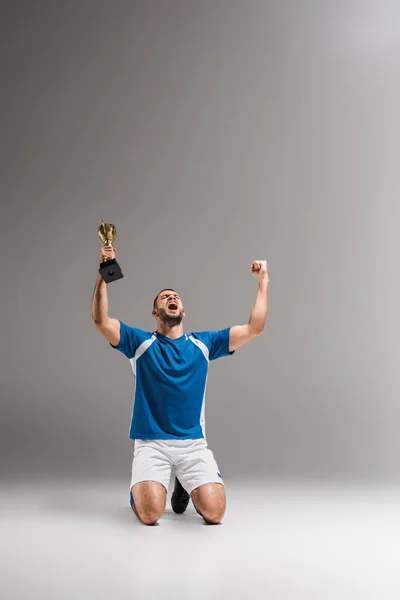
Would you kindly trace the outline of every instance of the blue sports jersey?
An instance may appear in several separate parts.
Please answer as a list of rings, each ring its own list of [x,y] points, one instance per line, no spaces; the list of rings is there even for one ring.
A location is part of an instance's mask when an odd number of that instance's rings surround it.
[[[169,338],[156,331],[151,333],[127,325],[120,321],[120,343],[116,346],[110,345],[121,352],[130,360],[133,371],[135,387],[134,394],[134,405],[130,433],[130,439],[195,439],[205,437],[204,404],[209,362],[215,359],[232,354],[229,350],[229,338],[230,328],[216,331],[206,331],[182,335],[176,339]]]

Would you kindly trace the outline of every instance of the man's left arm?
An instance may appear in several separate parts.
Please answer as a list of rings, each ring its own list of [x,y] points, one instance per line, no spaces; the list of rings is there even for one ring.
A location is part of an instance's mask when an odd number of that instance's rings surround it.
[[[261,334],[264,328],[267,314],[268,298],[268,288],[269,280],[266,260],[253,261],[249,268],[252,274],[258,281],[258,288],[256,297],[248,323],[244,325],[233,326],[230,330],[229,343],[229,351],[232,352]]]

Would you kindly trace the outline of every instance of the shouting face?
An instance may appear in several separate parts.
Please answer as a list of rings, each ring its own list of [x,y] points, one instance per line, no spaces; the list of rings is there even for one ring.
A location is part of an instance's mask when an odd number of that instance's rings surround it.
[[[154,304],[153,315],[160,318],[161,321],[167,326],[172,327],[180,324],[184,316],[184,311],[182,301],[178,293],[172,290],[164,290],[158,294]]]

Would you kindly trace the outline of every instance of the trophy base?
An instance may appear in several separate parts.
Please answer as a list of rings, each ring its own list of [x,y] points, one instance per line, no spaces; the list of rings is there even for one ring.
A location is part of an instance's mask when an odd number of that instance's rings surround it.
[[[110,259],[100,264],[99,272],[105,282],[109,283],[117,280],[123,278],[123,275],[120,267],[116,260],[117,259]]]

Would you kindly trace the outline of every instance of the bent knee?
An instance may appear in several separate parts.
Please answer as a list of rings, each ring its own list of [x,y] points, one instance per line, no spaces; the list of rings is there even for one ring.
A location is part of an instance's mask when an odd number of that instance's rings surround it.
[[[151,481],[144,481],[146,482],[141,482],[132,487],[131,491],[133,498],[132,508],[142,523],[148,525],[153,525],[157,522],[164,512],[166,500],[166,490],[160,483]]]
[[[159,511],[142,509],[141,511],[137,511],[137,515],[138,515],[140,520],[143,524],[151,526],[151,525],[155,525],[162,515],[162,511]]]
[[[220,484],[205,484],[192,492],[192,498],[196,509],[206,522],[212,524],[216,524],[220,523],[224,515],[226,506],[226,500],[224,487]]]
[[[219,510],[206,509],[201,512],[203,519],[209,524],[217,524],[221,523],[225,511],[221,509]]]

